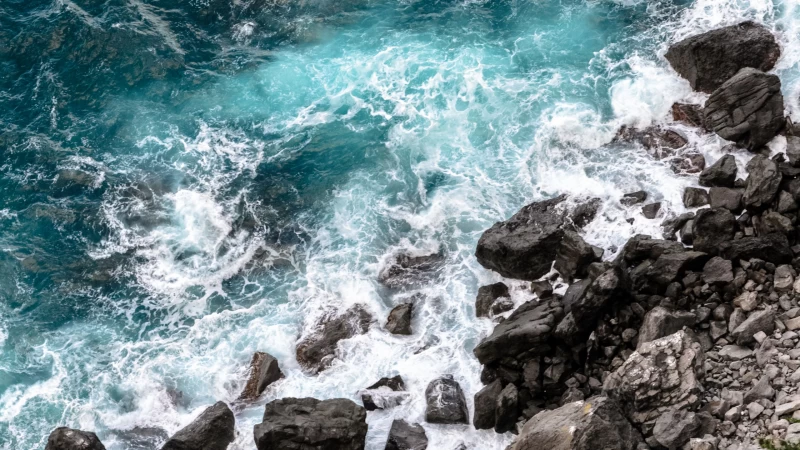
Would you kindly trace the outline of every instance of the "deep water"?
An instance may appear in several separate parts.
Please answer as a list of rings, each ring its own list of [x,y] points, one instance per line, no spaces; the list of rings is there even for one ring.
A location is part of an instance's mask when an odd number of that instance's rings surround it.
[[[240,392],[252,352],[267,351],[278,357],[286,375],[256,404],[237,412],[237,438],[231,449],[254,449],[252,430],[268,400],[287,396],[344,397],[358,400],[357,391],[382,377],[401,373],[413,397],[396,409],[369,414],[368,449],[382,449],[393,417],[423,422],[425,385],[440,374],[453,373],[470,398],[480,388],[478,364],[470,351],[493,324],[473,316],[477,287],[500,279],[479,266],[472,255],[480,232],[530,201],[565,192],[604,199],[602,215],[587,231],[587,241],[607,248],[607,257],[633,233],[659,234],[660,218],[649,221],[617,203],[623,193],[645,188],[667,213],[682,211],[681,192],[694,179],[680,176],[632,145],[608,144],[621,124],[640,126],[667,121],[670,104],[679,100],[704,101],[669,68],[662,56],[670,41],[749,18],[772,27],[785,51],[777,67],[791,114],[797,110],[800,15],[796,1],[465,0],[2,0],[0,6],[0,440],[0,449],[43,449],[49,431],[60,425],[96,431],[109,450],[153,449],[215,400],[234,401]],[[365,304],[377,320],[369,333],[343,343],[335,366],[316,376],[304,375],[293,357],[295,344],[321,316],[357,303]],[[442,250],[447,263],[422,283],[403,290],[390,290],[377,283],[377,274],[391,253],[401,250],[419,254]],[[463,440],[475,449],[504,449],[512,437],[466,427],[425,424],[433,449],[450,450]],[[417,302],[413,337],[396,337],[381,330],[389,309],[412,296]],[[720,156],[721,140],[678,126],[711,162]],[[512,285],[517,304],[531,298],[522,283]]]

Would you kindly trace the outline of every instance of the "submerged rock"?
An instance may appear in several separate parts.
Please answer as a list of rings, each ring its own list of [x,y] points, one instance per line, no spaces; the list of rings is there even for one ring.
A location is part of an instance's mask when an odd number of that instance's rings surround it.
[[[254,438],[258,450],[306,450],[319,449],[342,450],[364,450],[368,427],[365,409],[346,399],[319,400],[312,398],[282,398],[266,404],[262,423],[254,425]]]
[[[372,411],[380,409],[387,409],[399,405],[409,397],[405,390],[404,382],[401,376],[397,375],[390,378],[384,377],[361,392],[361,396],[364,407],[367,411]]]
[[[95,433],[78,430],[65,427],[59,427],[52,431],[48,438],[45,450],[106,450],[104,446],[97,437]]]
[[[430,382],[425,392],[426,402],[426,421],[430,423],[447,424],[465,424],[469,423],[469,415],[464,394],[460,386],[454,379],[452,375],[443,375],[443,376]]]
[[[390,333],[400,335],[411,335],[412,333],[411,325],[413,306],[411,303],[404,303],[393,308],[389,314],[386,326],[386,330]]]
[[[314,332],[300,341],[297,346],[296,353],[298,363],[306,370],[312,373],[317,373],[328,367],[334,359],[338,343],[342,340],[351,338],[356,335],[366,333],[369,329],[372,318],[368,312],[360,305],[355,305],[340,315],[332,318],[327,318],[318,323]]]
[[[235,419],[233,413],[224,402],[218,402],[208,408],[187,426],[174,434],[164,445],[161,450],[225,450],[235,437]]]
[[[238,399],[247,401],[257,399],[269,385],[285,376],[280,369],[277,359],[265,352],[255,352],[251,360],[250,367],[250,374],[247,382],[242,392]]]
[[[384,450],[426,450],[428,446],[428,440],[424,428],[418,424],[410,424],[403,420],[399,420],[395,419],[392,423],[386,445]]]
[[[392,256],[387,264],[378,274],[378,280],[383,284],[392,288],[396,288],[413,284],[422,280],[432,272],[442,265],[445,256],[440,252],[419,256],[413,256],[405,252],[401,252]]]
[[[765,71],[772,69],[780,55],[780,49],[774,37],[764,26],[749,21],[732,26],[722,28],[687,38],[671,46],[665,55],[666,59],[678,73],[689,81],[693,89],[710,94],[743,68],[750,67]]]

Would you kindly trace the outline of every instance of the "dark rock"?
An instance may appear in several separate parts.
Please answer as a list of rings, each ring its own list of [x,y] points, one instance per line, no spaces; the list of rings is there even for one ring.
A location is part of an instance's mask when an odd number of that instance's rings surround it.
[[[768,213],[763,215],[756,228],[759,235],[766,235],[772,233],[779,233],[787,235],[794,231],[794,227],[790,219],[774,211]]]
[[[385,267],[378,273],[378,280],[387,287],[396,288],[416,283],[428,276],[443,264],[445,258],[443,253],[439,252],[420,256],[412,256],[407,253],[402,252],[392,256]]]
[[[777,212],[782,214],[796,211],[798,209],[798,205],[791,194],[785,191],[779,191],[778,197]]]
[[[753,151],[761,148],[776,136],[785,124],[783,99],[780,80],[776,75],[768,74],[752,68],[744,68],[726,82],[710,96],[705,105],[704,112],[706,128],[712,130],[724,139],[735,142],[739,145]]]
[[[723,242],[720,246],[719,255],[726,259],[738,261],[739,260],[749,260],[755,258],[776,264],[783,264],[790,263],[793,257],[788,241],[785,235],[774,233],[763,236],[755,237],[747,237],[731,241]]]
[[[624,262],[628,264],[634,265],[646,259],[654,260],[665,254],[676,253],[680,253],[685,251],[684,246],[677,242],[666,240],[652,239],[646,235],[637,235],[628,240],[618,257],[618,262]]]
[[[413,305],[410,303],[404,303],[393,308],[389,314],[386,326],[386,330],[390,333],[400,335],[411,335],[412,333],[411,325]]]
[[[650,219],[654,219],[657,215],[660,210],[661,206],[661,202],[651,203],[646,205],[642,207],[642,213],[645,218]]]
[[[576,278],[585,278],[588,265],[596,260],[596,256],[593,247],[585,242],[581,236],[574,232],[570,231],[565,231],[561,242],[557,251],[554,267],[565,280],[569,282]]]
[[[719,284],[724,285],[732,282],[734,278],[731,261],[718,257],[712,257],[705,265],[703,269],[703,278],[706,283],[712,284]]]
[[[459,385],[454,379],[452,375],[443,375],[443,376],[430,382],[425,392],[426,400],[426,421],[430,423],[449,424],[465,424],[469,423],[469,415],[465,398],[463,393]]]
[[[603,449],[626,450],[636,450],[644,444],[640,434],[622,414],[617,403],[606,397],[593,397],[585,401],[569,403],[557,409],[541,412],[529,420],[522,429],[518,438],[511,446],[509,450],[594,450]]]
[[[736,179],[737,172],[736,159],[731,155],[725,155],[702,172],[699,177],[699,185],[707,187],[733,187]]]
[[[712,187],[709,191],[710,208],[723,208],[736,213],[740,212],[743,208],[743,190],[723,187]]]
[[[675,131],[655,126],[648,127],[642,130],[631,127],[624,126],[620,128],[612,142],[616,142],[637,143],[652,153],[656,157],[660,159],[666,156],[674,154],[676,150],[686,146],[688,140],[683,136]]]
[[[541,390],[541,363],[539,359],[533,359],[527,362],[526,362],[523,368],[523,373],[524,385],[530,392],[537,393]]]
[[[547,298],[551,296],[553,292],[553,288],[550,282],[546,280],[536,281],[531,282],[531,290],[540,298]]]
[[[372,411],[380,409],[386,409],[394,407],[402,403],[408,398],[408,394],[404,392],[405,388],[404,382],[401,376],[398,375],[391,378],[383,378],[360,393],[364,407],[368,411]]]
[[[257,399],[269,385],[285,376],[280,369],[277,359],[265,352],[255,352],[251,360],[250,367],[250,373],[246,385],[239,397],[239,400],[249,401]]]
[[[788,135],[787,138],[787,145],[785,153],[788,160],[789,164],[795,167],[800,167],[800,136],[794,135]]]
[[[496,379],[482,388],[474,397],[474,407],[473,426],[477,429],[490,429],[495,426],[496,418],[496,408],[500,395],[503,390],[503,386],[500,379]]]
[[[760,331],[762,331],[769,335],[774,331],[775,323],[775,312],[771,309],[765,309],[767,310],[755,311],[750,314],[747,319],[730,332],[731,338],[735,339],[736,344],[742,346],[747,345],[755,341],[753,336]]]
[[[509,298],[499,298],[496,302],[492,304],[490,311],[492,316],[496,316],[506,312],[514,309],[514,305],[513,301]]]
[[[687,222],[691,220],[695,217],[695,212],[688,212],[680,215],[676,217],[667,219],[663,221],[661,225],[663,230],[663,239],[674,240],[675,234],[684,227]]]
[[[712,254],[716,254],[719,250],[719,245],[724,242],[729,241],[734,237],[736,226],[735,218],[730,211],[724,208],[713,208],[698,211],[693,223],[693,244],[695,250]]]
[[[555,299],[541,302],[537,301],[530,301],[520,306],[504,321],[496,326],[491,335],[484,339],[473,351],[478,360],[483,364],[491,363],[505,357],[516,358],[524,353],[531,352],[535,354],[542,354],[550,349],[548,342],[556,325],[561,319],[564,313],[560,302]]]
[[[497,398],[495,412],[495,421],[494,428],[496,433],[504,433],[512,430],[516,425],[519,414],[519,392],[514,384],[508,383]]]
[[[476,315],[478,317],[488,317],[493,303],[500,297],[509,297],[509,291],[507,286],[501,282],[483,286],[479,288],[475,303]]]
[[[695,151],[688,151],[673,157],[670,161],[670,165],[673,172],[677,174],[691,174],[700,173],[705,169],[706,165],[704,156],[700,153]]]
[[[65,427],[59,427],[52,431],[48,438],[45,450],[105,450],[105,448],[98,438],[95,433],[78,430]]]
[[[680,240],[683,244],[688,245],[692,245],[694,240],[694,233],[693,229],[694,225],[694,220],[689,220],[680,231]]]
[[[705,189],[692,187],[688,187],[684,189],[683,198],[683,204],[688,208],[694,208],[702,206],[707,205],[709,201],[709,197],[707,192]]]
[[[367,388],[369,390],[373,390],[385,387],[393,391],[405,391],[405,386],[404,381],[400,375],[395,376],[390,378],[386,377],[381,378],[379,381],[372,385]]]
[[[762,209],[767,207],[773,200],[777,194],[782,180],[782,176],[777,167],[774,161],[761,155],[757,155],[748,162],[747,167],[749,174],[743,198],[745,206],[749,209]]]
[[[693,104],[676,103],[672,105],[671,109],[673,120],[697,127],[703,127],[703,114],[701,105]]]
[[[562,195],[552,199],[533,203],[526,206],[505,222],[499,222],[483,233],[478,243],[475,255],[481,265],[506,277],[534,281],[549,272],[565,230],[581,226],[591,220],[599,207],[594,201],[570,211],[565,203],[566,197]]]
[[[233,413],[224,402],[217,402],[202,413],[189,425],[175,433],[164,445],[161,450],[225,450],[235,437],[235,419]]]
[[[348,399],[319,400],[312,398],[282,398],[266,404],[262,423],[254,425],[254,438],[258,450],[306,450],[319,449],[342,450],[364,450],[367,431],[366,410]]]
[[[624,194],[623,198],[620,201],[621,204],[625,206],[631,206],[640,203],[644,202],[647,198],[647,193],[644,191],[638,191],[630,193]]]
[[[692,327],[696,322],[696,316],[692,313],[685,311],[670,311],[660,306],[656,306],[645,315],[642,326],[639,331],[639,346],[652,341],[675,333],[686,327]]]
[[[666,59],[678,73],[689,81],[693,89],[710,94],[744,67],[753,67],[763,71],[771,70],[780,55],[780,49],[773,36],[765,27],[748,21],[733,26],[725,27],[687,38],[671,46],[665,55]]]
[[[302,339],[298,344],[296,350],[297,361],[307,372],[317,373],[327,368],[333,361],[339,341],[351,338],[356,335],[367,333],[372,319],[369,313],[360,305],[354,305],[342,314],[333,318],[327,317],[317,324],[316,329],[312,334]]]
[[[424,428],[418,424],[410,424],[402,420],[395,419],[392,423],[385,449],[386,450],[426,450],[428,446],[428,440]]]
[[[612,268],[591,282],[583,296],[569,299],[569,303],[564,303],[565,318],[559,322],[554,334],[561,340],[571,345],[578,343],[590,334],[598,318],[608,304],[610,299],[619,296],[622,285],[617,268]]]
[[[655,262],[648,266],[645,275],[646,285],[635,283],[646,292],[654,293],[663,289],[672,282],[680,279],[686,270],[697,269],[701,269],[708,259],[708,254],[703,252],[691,251],[685,251],[687,252],[666,254],[659,257]]]

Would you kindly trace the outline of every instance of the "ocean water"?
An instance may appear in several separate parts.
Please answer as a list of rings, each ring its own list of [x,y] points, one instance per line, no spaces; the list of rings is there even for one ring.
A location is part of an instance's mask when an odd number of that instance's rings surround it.
[[[403,406],[369,414],[368,449],[382,449],[393,417],[424,423],[424,388],[435,377],[451,372],[471,399],[480,387],[480,367],[470,351],[493,324],[473,316],[477,287],[501,278],[479,266],[472,255],[481,232],[528,202],[563,193],[604,199],[601,215],[585,231],[587,241],[605,247],[608,259],[633,233],[659,234],[664,215],[683,212],[680,193],[697,178],[678,175],[634,145],[609,144],[620,125],[644,126],[667,122],[674,101],[705,101],[670,69],[662,56],[671,41],[746,19],[761,21],[773,30],[785,51],[777,65],[789,111],[798,122],[800,11],[797,0],[525,0],[101,0],[5,0],[0,5],[0,424],[1,449],[41,449],[51,429],[64,425],[96,432],[109,450],[153,449],[216,400],[233,402],[241,391],[252,352],[265,350],[278,358],[286,375],[256,403],[237,411],[237,438],[231,449],[254,449],[252,430],[269,400],[289,396],[358,398],[357,392],[383,376],[402,375],[412,396]],[[293,357],[295,345],[324,315],[361,303],[377,318],[370,332],[342,343],[333,367],[315,376],[304,374]],[[390,290],[377,283],[377,274],[395,251],[427,254],[441,249],[447,264],[408,289]],[[513,437],[463,426],[425,425],[432,449],[449,450],[463,441],[475,449],[504,449]],[[417,300],[413,336],[397,337],[382,330],[389,309],[412,296]],[[649,221],[617,202],[623,193],[641,189],[663,204],[661,216]],[[710,163],[721,156],[722,140],[676,124]],[[531,300],[523,283],[510,281],[514,302]],[[784,143],[779,137],[770,145],[778,151]],[[742,168],[749,155],[736,154]]]

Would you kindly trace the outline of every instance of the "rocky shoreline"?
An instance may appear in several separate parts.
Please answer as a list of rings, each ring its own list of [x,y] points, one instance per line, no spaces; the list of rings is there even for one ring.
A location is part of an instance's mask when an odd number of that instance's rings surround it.
[[[710,95],[704,105],[674,104],[673,119],[733,142],[728,150],[754,153],[742,175],[733,156],[727,155],[707,167],[704,157],[680,133],[663,126],[621,129],[615,141],[636,143],[683,175],[698,177],[699,187],[687,187],[682,202],[695,212],[665,217],[662,236],[633,236],[620,250],[603,249],[586,242],[580,233],[600,213],[600,200],[559,197],[533,203],[482,233],[475,253],[478,263],[503,277],[530,282],[531,300],[514,309],[504,282],[480,287],[476,301],[476,315],[497,321],[493,332],[474,348],[474,355],[483,366],[481,391],[465,393],[451,374],[442,374],[425,389],[427,424],[463,424],[518,435],[509,450],[669,449],[700,450],[743,450],[753,448],[796,448],[800,443],[800,302],[800,227],[800,136],[785,115],[779,77],[769,73],[781,54],[773,34],[758,24],[746,22],[685,39],[671,46],[665,58],[697,91]],[[347,399],[280,398],[266,404],[263,421],[253,429],[255,446],[260,450],[364,450],[368,411],[395,407],[409,397],[401,376],[381,379],[360,393],[363,406]],[[369,331],[375,320],[358,304],[343,313],[322,319],[315,334],[302,338],[296,349],[297,361],[309,375],[325,370],[336,357],[338,342]],[[224,450],[235,438],[235,416],[229,405],[219,401],[168,440],[161,450]],[[398,255],[379,275],[379,281],[393,290],[414,282],[445,262],[442,253],[424,256]],[[270,385],[284,376],[274,356],[258,352],[252,358],[249,380],[233,409],[258,399]],[[422,450],[428,447],[424,425],[397,419],[392,424],[385,449]],[[104,450],[96,434],[61,427],[51,433],[45,450]],[[393,308],[384,327],[393,334],[412,335],[413,300]],[[647,191],[626,194],[619,203],[650,220],[660,216],[661,204],[647,202]],[[785,151],[771,155],[765,145],[782,133],[787,141]],[[559,279],[570,284],[562,294],[551,284]],[[473,412],[468,410],[467,396],[474,396]]]

